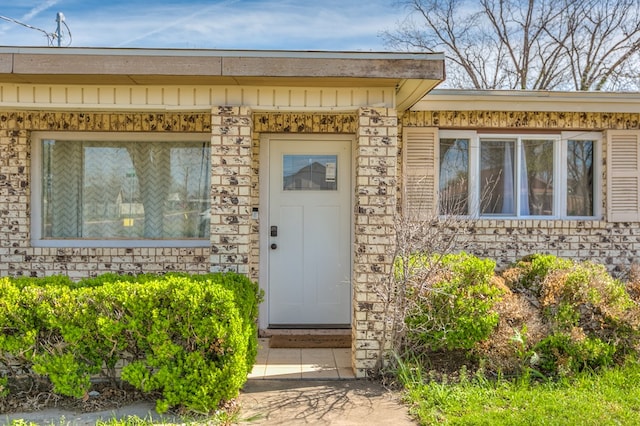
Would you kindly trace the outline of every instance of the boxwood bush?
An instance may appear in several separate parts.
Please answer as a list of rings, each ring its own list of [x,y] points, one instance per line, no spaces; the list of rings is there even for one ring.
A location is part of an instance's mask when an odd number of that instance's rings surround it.
[[[113,381],[119,378],[144,392],[157,392],[161,395],[156,408],[160,413],[176,405],[192,411],[207,413],[237,395],[253,365],[257,354],[257,314],[262,295],[256,284],[242,275],[228,273],[199,275],[182,274],[123,276],[110,274],[77,282],[61,277],[33,279],[4,277],[0,279],[0,367],[4,373],[0,390],[6,392],[7,384],[19,377],[44,377],[50,381],[54,392],[79,398],[86,397],[91,388],[93,379],[100,375]]]

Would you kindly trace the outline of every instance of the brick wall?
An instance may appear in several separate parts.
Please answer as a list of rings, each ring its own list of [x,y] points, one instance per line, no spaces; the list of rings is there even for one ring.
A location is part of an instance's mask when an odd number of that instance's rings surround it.
[[[212,139],[211,143],[212,157],[212,176],[211,185],[212,189],[211,224],[211,263],[213,271],[231,271],[249,275],[250,259],[252,253],[251,184],[252,174],[251,170],[253,154],[251,134],[252,130],[251,110],[246,107],[218,107],[212,111]]]
[[[355,251],[353,279],[354,305],[353,331],[354,339],[353,362],[356,377],[366,377],[368,369],[375,367],[380,351],[386,326],[385,309],[382,286],[391,271],[393,261],[394,233],[393,221],[396,209],[397,159],[397,118],[395,110],[376,108],[361,108],[358,113],[357,145],[356,152],[355,222],[354,243]]]
[[[600,220],[588,221],[556,220],[479,220],[472,226],[473,234],[460,240],[461,245],[467,250],[479,256],[495,259],[501,268],[516,260],[533,253],[545,253],[578,260],[590,260],[607,266],[610,271],[617,274],[625,272],[632,263],[637,262],[640,251],[640,226],[636,223],[609,223]]]

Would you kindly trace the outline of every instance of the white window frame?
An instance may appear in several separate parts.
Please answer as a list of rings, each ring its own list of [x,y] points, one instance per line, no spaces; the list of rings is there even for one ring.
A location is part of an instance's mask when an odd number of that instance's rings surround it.
[[[110,248],[178,247],[182,248],[201,247],[210,247],[210,239],[101,239],[79,238],[60,239],[54,238],[43,238],[42,231],[42,199],[43,189],[42,185],[43,171],[42,158],[43,160],[42,141],[50,139],[63,139],[69,141],[130,141],[151,142],[155,141],[166,142],[196,141],[211,142],[211,135],[207,133],[147,133],[125,132],[76,132],[46,131],[44,132],[33,132],[31,136],[31,209],[30,217],[31,245],[37,247],[69,248],[73,247]]]
[[[557,220],[596,220],[601,217],[602,199],[601,183],[602,161],[601,153],[602,141],[602,134],[598,132],[569,132],[547,133],[481,133],[474,131],[439,130],[438,147],[441,139],[469,139],[469,195],[469,216],[484,219]],[[519,200],[520,196],[516,196],[516,215],[480,214],[480,189],[481,183],[479,177],[481,168],[480,161],[480,139],[511,139],[516,141],[516,155],[518,168],[520,164],[521,151],[519,148],[522,140],[535,139],[554,141],[553,166],[553,179],[560,184],[554,185],[553,215],[519,215]],[[582,141],[586,140],[593,141],[594,145],[593,160],[594,164],[593,177],[594,204],[593,209],[593,216],[567,216],[567,171],[565,165],[567,161],[567,140]],[[516,188],[519,188],[520,173],[516,173]],[[437,160],[439,177],[440,160],[438,156]]]

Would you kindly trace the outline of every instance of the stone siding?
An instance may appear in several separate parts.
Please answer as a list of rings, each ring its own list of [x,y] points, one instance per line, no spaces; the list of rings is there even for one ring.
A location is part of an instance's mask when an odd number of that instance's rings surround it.
[[[437,127],[449,129],[530,129],[567,131],[580,130],[598,131],[608,129],[640,129],[640,113],[608,113],[586,112],[540,112],[518,111],[411,111],[404,114],[403,119],[403,125],[409,127]]]

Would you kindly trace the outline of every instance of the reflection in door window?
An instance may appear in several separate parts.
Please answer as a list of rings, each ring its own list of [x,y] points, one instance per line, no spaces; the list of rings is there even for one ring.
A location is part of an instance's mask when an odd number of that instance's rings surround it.
[[[283,190],[287,191],[304,190],[337,190],[337,155],[283,155]]]

